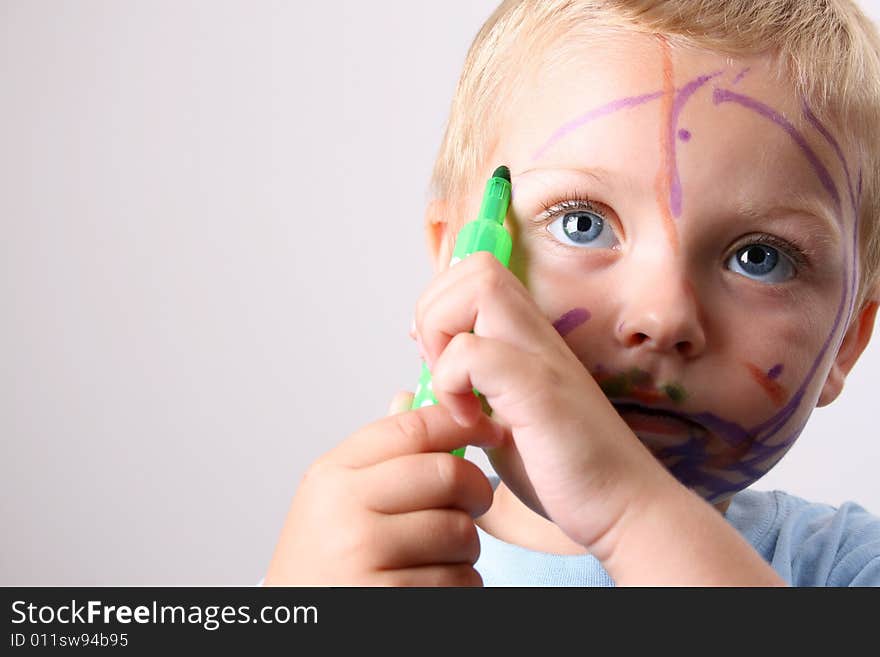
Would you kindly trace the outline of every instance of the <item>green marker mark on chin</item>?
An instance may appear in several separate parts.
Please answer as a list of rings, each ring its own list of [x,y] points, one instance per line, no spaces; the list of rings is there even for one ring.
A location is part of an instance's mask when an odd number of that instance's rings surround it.
[[[687,393],[681,385],[677,384],[667,384],[662,387],[663,390],[672,401],[679,404],[687,398]]]

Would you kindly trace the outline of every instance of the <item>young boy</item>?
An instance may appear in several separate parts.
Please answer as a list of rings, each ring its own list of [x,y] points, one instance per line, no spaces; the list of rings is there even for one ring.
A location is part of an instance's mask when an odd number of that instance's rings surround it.
[[[851,502],[834,509],[783,493],[746,490],[792,447],[814,407],[832,403],[870,337],[880,298],[880,44],[872,24],[848,0],[505,0],[478,34],[465,64],[434,175],[435,199],[427,210],[427,233],[436,276],[417,304],[413,333],[432,371],[437,406],[408,411],[411,394],[397,395],[390,416],[364,427],[312,465],[299,485],[265,580],[265,584],[382,585],[784,585],[880,585],[880,520]],[[476,215],[485,179],[501,163],[510,167],[514,192],[507,223],[515,246],[509,270],[483,252],[448,267],[457,229]],[[484,448],[499,478],[488,479],[477,466],[448,452],[466,443]],[[472,388],[486,396],[492,418],[483,413]]]

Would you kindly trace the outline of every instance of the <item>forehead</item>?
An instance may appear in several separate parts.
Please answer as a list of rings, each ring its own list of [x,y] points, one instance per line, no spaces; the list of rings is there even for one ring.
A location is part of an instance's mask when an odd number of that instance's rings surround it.
[[[598,167],[626,178],[631,185],[650,183],[672,150],[679,172],[692,188],[726,182],[728,191],[754,201],[771,194],[775,203],[784,193],[801,200],[811,196],[815,206],[823,203],[829,215],[840,214],[833,197],[845,188],[842,167],[830,144],[805,119],[802,103],[791,86],[780,81],[770,57],[737,58],[695,49],[669,46],[654,36],[627,33],[588,41],[569,40],[551,46],[518,87],[506,121],[502,140],[505,159],[513,164],[513,170]]]

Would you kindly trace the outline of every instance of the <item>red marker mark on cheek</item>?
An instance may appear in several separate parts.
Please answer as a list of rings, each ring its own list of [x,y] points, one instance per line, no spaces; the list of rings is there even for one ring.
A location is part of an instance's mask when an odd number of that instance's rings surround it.
[[[591,318],[591,314],[586,308],[574,308],[561,316],[560,318],[553,322],[553,326],[561,336],[564,336]]]
[[[755,381],[761,386],[777,407],[781,407],[785,402],[787,397],[787,393],[780,383],[775,380],[782,372],[783,366],[779,363],[766,372],[761,368],[751,363],[744,363]]]

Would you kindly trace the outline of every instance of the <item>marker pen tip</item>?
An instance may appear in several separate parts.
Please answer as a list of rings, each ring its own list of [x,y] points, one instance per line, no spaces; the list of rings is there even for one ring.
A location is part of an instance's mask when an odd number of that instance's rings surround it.
[[[501,178],[509,182],[511,181],[509,168],[506,166],[499,166],[494,172],[492,176],[496,178]]]

